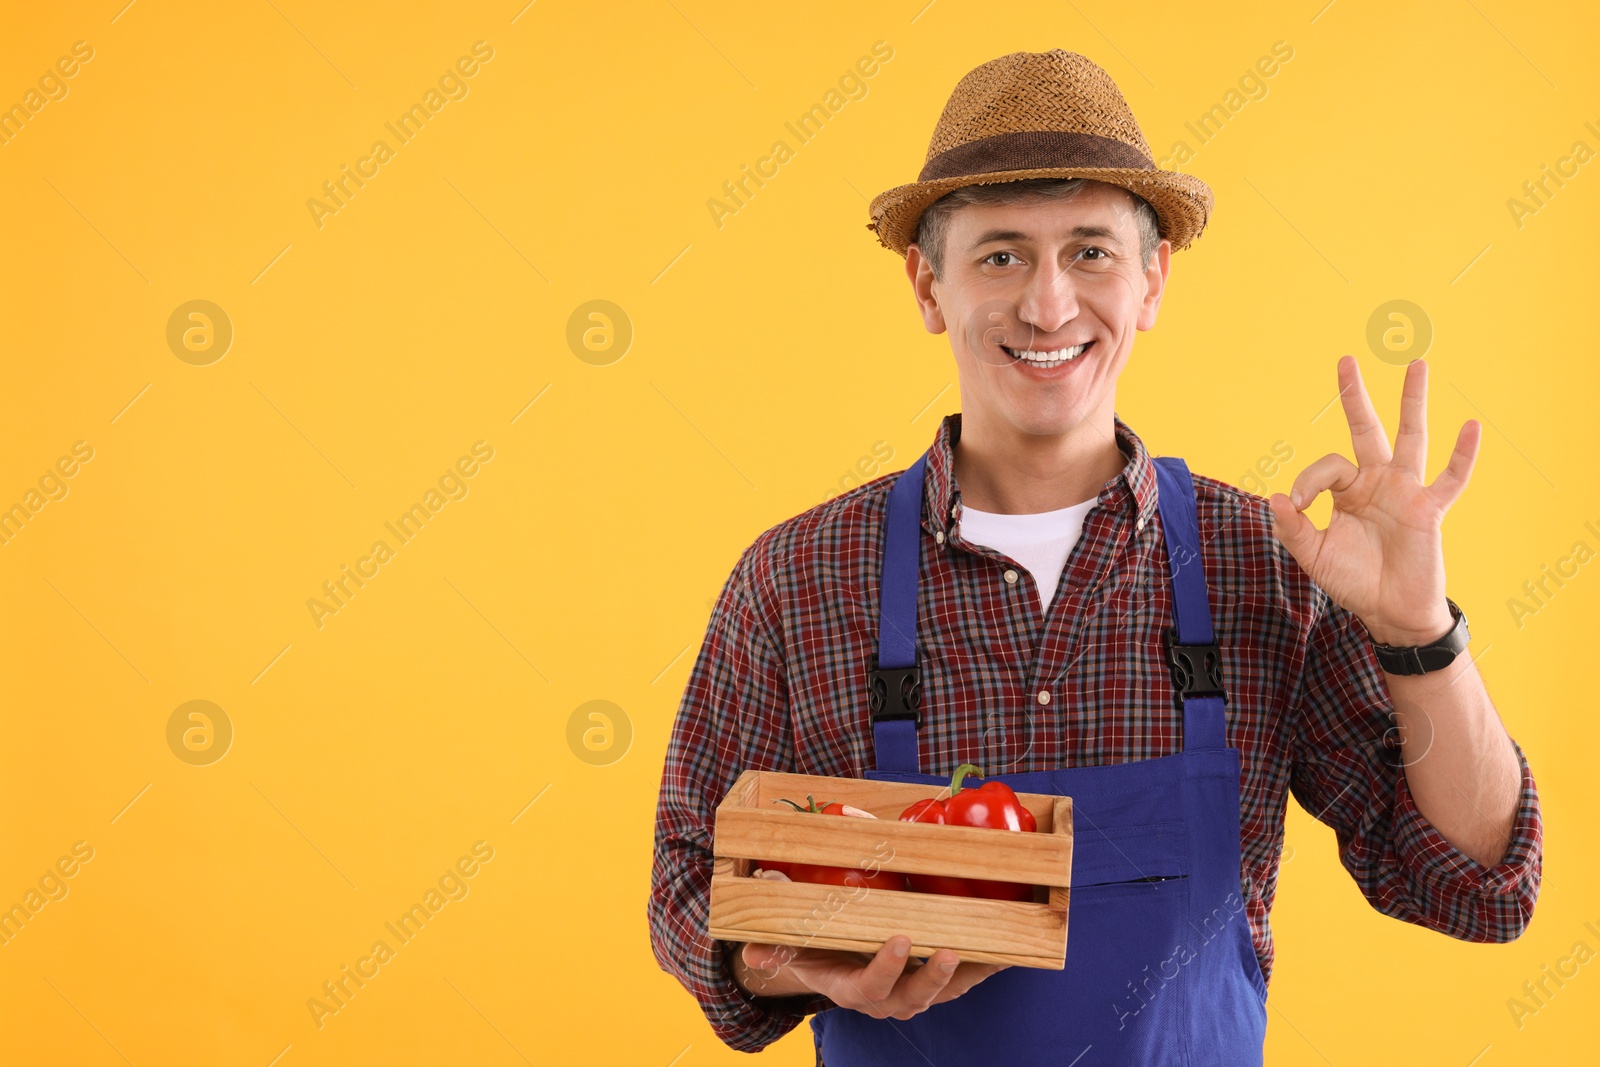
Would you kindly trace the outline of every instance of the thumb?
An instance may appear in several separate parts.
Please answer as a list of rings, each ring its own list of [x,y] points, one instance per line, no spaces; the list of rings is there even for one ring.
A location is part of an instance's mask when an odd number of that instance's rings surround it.
[[[1294,557],[1303,564],[1309,555],[1318,532],[1314,522],[1294,507],[1287,494],[1273,493],[1268,501],[1273,517],[1273,532],[1285,545]]]

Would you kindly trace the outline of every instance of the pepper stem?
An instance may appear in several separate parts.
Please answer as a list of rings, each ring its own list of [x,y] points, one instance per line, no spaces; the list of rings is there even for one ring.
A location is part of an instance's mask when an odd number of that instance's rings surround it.
[[[953,775],[950,788],[952,797],[962,789],[963,779],[969,774],[979,777],[985,777],[980,767],[969,763],[963,763],[957,767]]]
[[[835,802],[828,802],[823,805],[819,805],[815,802],[813,794],[807,794],[808,806],[801,806],[796,801],[786,798],[775,798],[772,803],[786,803],[794,807],[796,811],[815,813],[821,813],[826,806]]]

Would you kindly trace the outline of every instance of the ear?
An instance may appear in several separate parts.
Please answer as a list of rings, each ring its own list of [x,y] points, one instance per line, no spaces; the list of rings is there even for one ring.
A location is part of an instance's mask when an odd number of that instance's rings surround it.
[[[934,277],[931,265],[922,254],[918,245],[913,242],[908,246],[905,270],[912,285],[927,332],[934,334],[944,333],[947,328],[942,311],[939,307],[936,288],[939,284]]]
[[[1141,331],[1147,331],[1155,325],[1160,302],[1163,294],[1170,267],[1171,241],[1162,237],[1153,253],[1150,266],[1145,272],[1147,290],[1140,306],[1135,327]]]

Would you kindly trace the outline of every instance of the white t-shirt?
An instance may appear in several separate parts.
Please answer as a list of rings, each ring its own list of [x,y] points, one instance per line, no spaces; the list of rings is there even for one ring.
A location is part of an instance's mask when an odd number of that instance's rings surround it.
[[[1033,576],[1039,593],[1041,612],[1047,613],[1066,561],[1080,536],[1084,520],[1097,501],[1097,497],[1068,507],[1043,513],[1021,514],[1005,514],[982,511],[962,504],[959,534],[967,541],[1000,551],[1024,566]]]

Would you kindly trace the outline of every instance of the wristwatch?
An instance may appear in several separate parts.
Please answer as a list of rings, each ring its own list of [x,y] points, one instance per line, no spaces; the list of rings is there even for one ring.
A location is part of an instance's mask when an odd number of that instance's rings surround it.
[[[1379,664],[1386,673],[1397,675],[1419,675],[1443,669],[1453,662],[1468,646],[1470,639],[1466,616],[1455,602],[1446,597],[1448,607],[1456,622],[1449,632],[1435,641],[1422,646],[1391,646],[1374,641],[1373,644]]]

